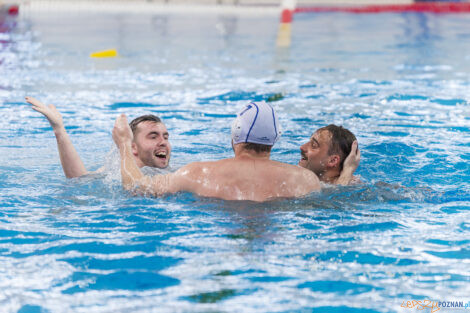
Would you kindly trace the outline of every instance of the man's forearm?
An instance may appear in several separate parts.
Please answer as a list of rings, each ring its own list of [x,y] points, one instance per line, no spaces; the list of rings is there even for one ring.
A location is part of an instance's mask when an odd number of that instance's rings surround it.
[[[121,158],[121,172],[122,182],[124,189],[128,190],[132,190],[143,180],[144,176],[137,165],[133,156],[130,143],[120,143],[118,146],[120,152]]]
[[[351,146],[351,151],[344,161],[343,168],[341,172],[340,177],[337,179],[336,184],[341,185],[349,185],[357,179],[353,175],[356,169],[358,168],[361,154],[358,148],[358,143],[355,139]]]
[[[53,130],[57,141],[58,150],[61,163],[65,176],[68,178],[78,177],[87,174],[87,171],[81,159],[73,145],[64,127],[60,127]]]
[[[336,184],[339,185],[349,185],[353,178],[353,175],[354,171],[350,169],[343,169],[340,175],[336,181]]]

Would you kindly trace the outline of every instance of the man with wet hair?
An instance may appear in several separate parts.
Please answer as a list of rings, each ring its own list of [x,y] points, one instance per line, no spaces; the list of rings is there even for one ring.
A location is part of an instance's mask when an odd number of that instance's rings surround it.
[[[116,120],[113,132],[113,138],[120,152],[122,184],[125,189],[133,192],[157,196],[185,191],[194,193],[200,196],[232,200],[266,201],[270,199],[300,197],[320,189],[320,182],[315,173],[298,166],[270,160],[270,150],[281,134],[276,115],[272,107],[266,102],[248,104],[239,112],[232,126],[232,145],[235,157],[209,162],[194,162],[182,167],[175,172],[166,175],[146,176],[142,173],[132,154],[132,147],[133,135],[124,114],[120,115]]]
[[[146,166],[158,168],[166,168],[169,163],[171,151],[171,146],[168,139],[169,135],[166,127],[158,116],[151,115],[145,115],[137,118],[130,123],[133,135],[133,140],[131,144],[132,151],[132,155],[138,167],[142,167]],[[31,104],[34,110],[44,115],[48,120],[53,129],[57,142],[60,159],[64,173],[67,178],[73,178],[89,174],[76,150],[73,145],[67,132],[66,132],[60,112],[52,105],[47,106],[36,99],[31,97],[26,97],[26,101]],[[99,172],[103,170],[102,168],[95,172]]]
[[[360,180],[352,176],[359,163],[360,155],[358,148],[357,140],[353,133],[341,126],[331,124],[317,130],[311,137],[309,141],[300,147],[301,153],[301,158],[298,165],[310,170],[315,173],[322,182],[333,184],[342,183],[337,180],[342,175],[351,175],[351,182],[349,183],[356,183]],[[343,169],[343,164],[348,156],[354,164]]]

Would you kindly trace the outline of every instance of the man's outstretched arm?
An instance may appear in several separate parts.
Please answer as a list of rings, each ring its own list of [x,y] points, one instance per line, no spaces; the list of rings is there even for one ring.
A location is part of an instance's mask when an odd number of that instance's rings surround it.
[[[336,182],[336,184],[341,185],[348,185],[353,184],[356,178],[353,175],[355,171],[359,165],[360,159],[360,151],[358,148],[358,142],[354,141],[352,144],[351,151],[347,158],[345,159],[342,170],[340,176]]]
[[[61,115],[54,105],[46,106],[38,100],[32,97],[26,97],[26,101],[32,105],[32,109],[44,115],[48,120],[53,129],[57,142],[61,164],[65,175],[68,178],[78,177],[88,173],[81,159],[73,145],[65,129]]]

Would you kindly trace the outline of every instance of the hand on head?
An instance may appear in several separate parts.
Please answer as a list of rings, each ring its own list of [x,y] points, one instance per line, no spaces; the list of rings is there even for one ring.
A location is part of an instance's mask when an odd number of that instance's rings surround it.
[[[352,174],[355,171],[359,165],[360,160],[360,156],[361,154],[359,149],[358,148],[358,144],[357,140],[352,143],[352,144],[350,153],[345,160],[343,166],[343,171],[351,171]]]
[[[129,125],[125,114],[120,114],[116,119],[112,134],[113,139],[118,147],[119,147],[128,143],[130,144],[133,138],[133,134]]]
[[[38,100],[32,97],[25,97],[26,101],[31,104],[32,104],[32,109],[42,114],[47,118],[51,125],[53,129],[55,129],[63,127],[63,122],[62,117],[60,113],[56,108],[55,106],[51,104],[47,106]]]

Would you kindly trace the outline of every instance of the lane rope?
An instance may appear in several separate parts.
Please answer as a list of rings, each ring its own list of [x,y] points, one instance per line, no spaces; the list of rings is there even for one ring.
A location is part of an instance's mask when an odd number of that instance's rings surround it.
[[[426,2],[424,3],[401,4],[391,5],[375,5],[353,6],[327,6],[305,7],[299,7],[294,10],[294,13],[310,13],[333,12],[360,13],[390,13],[413,12],[443,13],[470,13],[470,3],[466,2]]]

